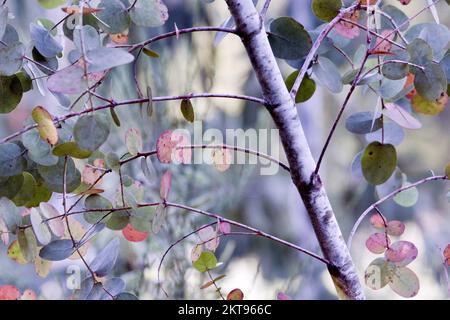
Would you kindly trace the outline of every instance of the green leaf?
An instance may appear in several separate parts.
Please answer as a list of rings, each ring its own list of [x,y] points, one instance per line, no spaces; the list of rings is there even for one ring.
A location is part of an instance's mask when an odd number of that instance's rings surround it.
[[[342,4],[341,0],[313,0],[311,5],[312,7],[313,12],[317,18],[318,18],[324,21],[328,22],[332,20],[338,15],[340,10],[342,6]]]
[[[22,186],[18,193],[17,193],[13,199],[12,199],[16,206],[24,206],[29,200],[33,198],[36,192],[36,182],[34,178],[31,174],[27,172],[22,172],[24,178]]]
[[[409,66],[407,62],[411,59],[406,51],[398,50],[392,50],[391,53],[388,58],[383,61],[384,63],[382,67],[382,72],[385,77],[392,80],[397,80],[402,79],[408,75],[409,71]],[[405,61],[405,63],[400,63],[396,62],[386,63],[385,62],[390,60]]]
[[[310,79],[308,75],[305,75],[305,76],[302,81],[298,91],[296,95],[295,102],[297,103],[301,103],[306,101],[310,99],[314,94],[316,89],[316,85],[314,81],[315,80]],[[291,91],[294,84],[299,74],[299,71],[295,71],[292,73],[286,78],[285,83],[287,87],[288,90]]]
[[[95,209],[111,209],[113,206],[109,200],[99,195],[89,195],[84,202],[86,210]],[[106,223],[110,219],[110,215],[108,215],[109,211],[88,211],[83,214],[84,219],[91,224],[95,224],[100,221]]]
[[[62,5],[66,3],[68,1],[64,0],[38,0],[39,4],[46,9],[52,9]]]
[[[79,159],[84,159],[89,158],[92,153],[91,151],[87,150],[81,149],[76,142],[71,141],[69,142],[61,143],[54,147],[52,154],[59,157],[68,156]]]
[[[379,130],[382,126],[382,122],[380,117],[375,118],[373,112],[358,112],[349,116],[346,120],[345,126],[347,130],[353,133],[358,134],[366,134],[375,131]]]
[[[120,120],[114,108],[109,108],[111,116],[115,125],[120,128],[121,124]]]
[[[0,75],[6,76],[10,76],[14,74],[21,69],[23,63],[23,59],[25,48],[22,43],[15,43],[4,47],[2,44],[0,47]]]
[[[427,23],[424,27],[420,32],[419,37],[425,41],[432,49],[433,53],[433,58],[436,60],[441,60],[449,47],[450,37],[450,32],[447,26],[443,24],[433,23]]]
[[[312,41],[310,36],[301,24],[292,18],[288,17],[282,17],[272,21],[270,25],[270,31],[268,35],[268,38],[275,56],[281,59],[285,59],[294,60],[304,58],[309,52],[312,46]]]
[[[399,31],[404,31],[408,29],[409,26],[408,17],[403,11],[396,7],[391,5],[384,5],[381,9],[382,11],[388,15],[391,19],[383,15],[380,15],[381,23],[381,29],[396,29],[391,21],[395,23],[396,27],[401,26]]]
[[[49,201],[52,195],[52,192],[45,186],[43,181],[36,181],[35,193],[34,196],[27,201],[24,206],[27,208],[35,207],[39,205],[40,203],[47,202]]]
[[[366,147],[366,148],[361,159],[361,166],[363,174],[366,180],[370,183],[374,185],[378,185],[383,183],[388,180],[394,171],[396,167],[397,161],[397,156],[396,151],[394,146],[390,144],[382,144],[379,142],[373,142]]]
[[[189,122],[193,123],[195,119],[195,115],[193,106],[190,100],[188,99],[183,99],[181,102],[180,108],[184,118]]]
[[[197,260],[193,262],[193,267],[200,272],[205,272],[212,269],[216,268],[217,264],[217,259],[213,253],[208,251],[203,251],[200,256]]]
[[[158,58],[160,57],[158,53],[148,48],[144,47],[143,49],[143,53],[152,58]]]
[[[33,232],[30,228],[26,228],[28,229],[20,229],[18,232],[18,241],[20,248],[21,253],[22,252],[23,256],[27,262],[33,262],[35,259],[37,255],[37,245],[36,238]]]
[[[55,192],[62,193],[63,191],[63,184],[64,162],[64,158],[59,158],[58,163],[53,166],[48,166],[38,165],[37,168],[39,173],[45,181],[45,185],[51,190]],[[66,180],[67,192],[72,192],[80,185],[81,181],[81,176],[72,159],[67,157],[67,165]]]
[[[0,197],[5,197],[9,199],[11,199],[18,193],[22,186],[24,178],[23,177],[22,172],[21,174],[6,178],[6,180],[2,180],[5,178],[0,179],[1,180],[0,189]]]
[[[433,116],[440,114],[444,110],[447,105],[448,101],[448,97],[445,93],[442,97],[434,101],[431,101],[423,97],[419,94],[415,94],[411,101],[412,106],[414,111],[423,114]]]
[[[410,56],[410,62],[423,67],[426,63],[432,61],[433,55],[432,48],[422,39],[418,38],[408,44],[407,49]],[[414,73],[421,69],[413,67],[411,69],[413,73]]]
[[[0,76],[0,114],[8,113],[15,109],[20,102],[22,98],[23,92],[22,86],[20,80],[17,76],[13,75],[14,76]]]
[[[106,155],[105,159],[107,167],[111,168],[113,170],[118,171],[120,168],[120,160],[116,153],[112,152],[110,152]]]
[[[2,220],[5,222],[7,229],[11,232],[15,233],[18,227],[21,223],[21,216],[17,208],[14,203],[10,200],[6,198],[0,198],[0,217],[4,219]]]
[[[158,27],[164,25],[169,16],[167,7],[165,5],[162,0],[138,0],[134,7],[130,12],[131,18],[134,23],[139,26],[148,27]]]
[[[23,71],[19,71],[21,72],[16,73],[17,78],[19,79],[22,87],[23,92],[27,92],[33,89],[32,81],[31,77],[25,72]]]
[[[104,115],[100,114],[93,115],[86,115],[79,118],[76,123],[74,127],[74,138],[80,148],[91,151],[97,150],[107,139],[109,135],[110,131],[110,125],[108,119]]]
[[[97,17],[99,18],[101,27],[108,33],[112,34],[116,34],[124,31],[129,28],[130,22],[130,17],[128,13],[126,5],[122,1],[118,0],[102,0],[97,7],[103,9],[97,13]]]
[[[141,152],[143,147],[142,138],[142,136],[140,130],[136,128],[132,128],[128,129],[125,135],[125,142],[129,153],[133,156],[137,156],[139,152]]]
[[[110,217],[107,222],[106,225],[107,228],[113,230],[121,230],[125,228],[130,222],[130,217],[127,211],[123,210],[121,211],[116,211],[110,214]]]
[[[0,145],[0,177],[8,177],[17,175],[22,173],[25,167],[26,163],[25,159],[23,157],[24,152],[17,144],[13,143],[5,143]]]

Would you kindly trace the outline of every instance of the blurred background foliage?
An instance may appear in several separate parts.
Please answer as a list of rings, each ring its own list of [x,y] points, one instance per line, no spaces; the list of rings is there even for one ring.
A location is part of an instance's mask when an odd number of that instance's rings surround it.
[[[173,166],[173,180],[172,201],[219,213],[284,238],[316,252],[320,250],[299,196],[288,175],[282,172],[274,176],[260,176],[256,165],[235,165],[223,174],[206,165],[191,166]],[[215,48],[213,44],[214,33],[200,33],[161,41],[150,48],[160,54],[159,60],[141,56],[138,67],[138,79],[143,89],[147,84],[152,87],[154,96],[173,95],[194,92],[236,93],[260,96],[260,90],[242,45],[237,37],[228,36]],[[221,240],[217,256],[223,264],[216,272],[228,275],[220,282],[224,292],[239,286],[248,299],[274,299],[280,290],[296,299],[335,299],[334,288],[323,265],[308,257],[263,239],[238,236]],[[404,209],[390,200],[380,207],[387,218],[404,221],[407,226],[403,239],[414,242],[419,250],[419,258],[411,265],[421,279],[421,289],[416,299],[448,299],[441,253],[450,238],[449,218],[450,208],[446,198],[449,183],[435,182],[420,187],[420,199],[414,207]],[[361,179],[351,175],[350,165],[355,154],[363,148],[365,141],[347,132],[341,123],[328,152],[321,173],[345,237],[356,219],[376,199],[374,188]],[[197,216],[171,208],[167,228],[156,236],[151,235],[145,243],[134,244],[123,241],[120,259],[114,271],[127,282],[127,289],[136,293],[143,299],[165,298],[158,286],[157,267],[163,253],[172,242],[206,222]],[[450,149],[449,137],[450,107],[436,117],[419,116],[424,126],[421,130],[407,131],[405,140],[399,147],[399,166],[412,182],[436,172],[440,174],[447,161]],[[156,103],[155,115],[151,120],[141,117],[137,105],[117,109],[123,126],[113,131],[102,151],[115,150],[118,154],[125,153],[124,134],[128,128],[139,127],[144,135],[144,150],[153,149],[158,134],[169,128],[192,128],[179,113],[179,102]],[[271,128],[272,124],[267,112],[256,104],[230,100],[200,99],[194,101],[197,119],[202,120],[204,129],[211,128]],[[196,240],[194,235],[174,248],[169,254],[162,268],[163,286],[172,298],[218,298],[213,290],[199,290],[200,285],[209,280],[191,267],[190,252]],[[205,25],[220,25],[228,16],[225,2],[220,0],[208,5],[198,0],[164,0],[169,9],[170,17],[164,28],[148,29],[132,27],[129,42],[134,43],[174,28],[174,23],[180,28]],[[68,267],[73,261],[56,263],[47,279],[36,277],[33,266],[17,265],[6,257],[6,248],[1,244],[0,263],[0,283],[14,284],[21,288],[32,288],[43,298],[63,299],[71,295],[66,285]],[[312,99],[298,107],[313,152],[316,158],[347,91],[334,95],[319,87]],[[25,94],[20,105],[10,115],[0,117],[0,132],[2,137],[20,129],[24,120],[36,105],[43,105],[53,114],[60,115],[65,112],[51,95],[41,96],[36,89]],[[20,33],[21,39],[27,40],[29,23],[43,17],[57,21],[65,15],[60,9],[44,10],[33,0],[9,0],[9,6],[15,17],[12,23]],[[273,0],[267,17],[292,16],[310,30],[321,24],[310,12],[310,0]],[[130,66],[117,68],[102,87],[102,94],[121,100],[137,97]],[[367,220],[355,236],[352,254],[362,280],[366,266],[375,257],[365,249],[364,242],[371,230]],[[373,110],[378,97],[358,89],[346,112]],[[159,178],[152,184],[145,180],[137,163],[126,167],[127,174],[144,183],[148,202],[157,198]],[[366,289],[367,298],[376,299],[395,299],[400,298],[389,289],[374,291]],[[113,231],[103,231],[89,251],[91,256],[111,238]],[[409,16],[424,6],[426,0],[418,0],[403,9]],[[102,183],[108,194],[114,194],[117,183],[117,178],[110,178]],[[448,25],[450,18],[448,7],[442,4],[441,23]],[[295,70],[280,60],[280,66],[285,77]],[[412,24],[432,20],[428,11],[415,20]],[[335,52],[331,57],[345,68],[345,60]],[[165,167],[154,161],[156,172],[162,172]],[[54,195],[52,203],[58,206],[62,200]],[[398,1],[382,1],[399,7]],[[69,48],[73,44],[66,39],[65,46]]]

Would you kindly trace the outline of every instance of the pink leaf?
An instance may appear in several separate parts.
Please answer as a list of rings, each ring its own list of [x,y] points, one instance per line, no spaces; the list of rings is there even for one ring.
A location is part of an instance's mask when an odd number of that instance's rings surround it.
[[[385,115],[402,127],[409,129],[419,129],[423,126],[420,122],[409,113],[401,107],[393,103],[386,103],[385,106],[386,107],[383,111],[384,116]]]
[[[277,300],[292,300],[292,298],[284,293],[283,292],[279,292],[277,295]]]
[[[134,229],[131,224],[128,224],[122,231],[123,235],[125,238],[127,240],[131,242],[140,242],[145,240],[148,236],[148,232],[142,232]]]
[[[385,254],[387,260],[391,262],[400,267],[403,267],[415,260],[418,254],[418,250],[414,244],[410,242],[406,241],[398,241],[389,246],[389,248]]]
[[[376,42],[375,50],[380,52],[384,52],[387,53],[391,51],[392,45],[389,41],[389,40],[393,40],[395,36],[395,32],[392,32],[392,30],[386,29],[381,32],[381,34],[382,38],[377,37]],[[382,39],[387,38],[384,40]]]
[[[389,245],[390,243],[390,239],[383,233],[374,233],[368,238],[366,242],[366,246],[370,252],[371,251],[373,253],[380,254],[384,252]]]
[[[190,148],[178,148],[176,147],[187,146],[190,144],[189,138],[186,135],[179,132],[172,132],[171,130],[167,130],[160,135],[157,141],[156,147],[158,160],[162,163],[169,163],[174,162],[180,164],[186,164],[190,163],[192,151]]]
[[[385,227],[385,221],[382,216],[381,217],[379,213],[372,215],[370,219],[370,222],[373,227],[379,229],[384,229]]]
[[[446,260],[447,267],[448,266],[450,266],[450,244],[448,244],[443,253],[444,257]]]
[[[212,155],[211,155],[214,166],[218,171],[223,172],[229,169],[230,168],[231,160],[232,156],[230,150],[223,148],[215,148],[213,149],[212,150]]]
[[[30,289],[26,289],[23,293],[21,297],[20,296],[20,300],[37,300],[37,295],[34,291]]]
[[[230,223],[226,222],[223,222],[223,221],[219,223],[219,228],[220,232],[222,232],[224,234],[229,234],[231,231],[231,227]]]
[[[227,296],[227,300],[243,300],[244,296],[243,292],[239,289],[238,288],[236,289],[231,290]]]
[[[217,238],[217,233],[212,226],[208,226],[208,227],[201,229],[198,233],[198,235],[200,239],[205,246],[206,249],[214,252],[217,248],[219,245],[220,241],[218,237]]]
[[[20,292],[15,286],[11,285],[2,285],[4,286],[0,286],[0,300],[18,300],[20,296]]]
[[[345,21],[340,21],[340,22],[336,24],[335,29],[336,32],[343,37],[349,39],[353,39],[359,36],[360,32],[359,28],[355,25],[349,22]],[[356,23],[358,21],[359,15],[359,11],[355,11],[352,13],[348,13],[344,15],[344,18],[351,21]]]
[[[387,223],[387,227],[386,231],[389,235],[394,236],[400,236],[404,233],[405,227],[404,223],[403,223],[400,221],[396,220],[392,220]]]
[[[39,206],[40,209],[45,218],[50,219],[48,223],[51,230],[55,236],[59,237],[63,237],[65,228],[64,220],[57,218],[56,217],[60,215],[58,211],[51,204],[43,202],[41,202]]]
[[[168,169],[163,175],[161,179],[160,188],[160,196],[163,201],[167,200],[171,187],[171,173]]]

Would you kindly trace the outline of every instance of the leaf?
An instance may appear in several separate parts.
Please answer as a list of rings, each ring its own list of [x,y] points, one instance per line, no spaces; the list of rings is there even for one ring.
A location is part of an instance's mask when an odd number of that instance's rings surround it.
[[[102,277],[106,276],[110,272],[114,266],[118,257],[119,251],[120,242],[118,238],[115,238],[107,244],[98,254],[92,261],[90,264],[91,269],[94,271],[97,276]]]
[[[312,69],[313,73],[317,79],[320,84],[328,88],[332,93],[338,93],[342,91],[343,87],[342,79],[338,69],[332,61],[324,57],[320,57],[317,62],[317,63],[313,65]]]
[[[20,296],[20,292],[19,289],[12,285],[4,285],[0,286],[0,300],[18,300]]]
[[[158,53],[148,48],[145,47],[142,49],[143,53],[152,58],[158,58],[160,57]]]
[[[36,192],[36,183],[35,179],[31,174],[27,172],[22,173],[24,180],[21,188],[12,200],[16,206],[23,206],[31,199],[35,196]]]
[[[55,40],[51,34],[49,30],[35,23],[30,23],[30,36],[36,48],[44,57],[49,58],[55,57],[63,51],[62,45]]]
[[[209,226],[199,230],[198,235],[200,239],[202,244],[204,245],[206,249],[210,251],[215,252],[220,243],[220,239],[217,234],[216,230],[211,226]]]
[[[183,99],[181,102],[180,108],[184,118],[186,119],[186,121],[193,123],[195,119],[195,115],[192,103],[191,102],[189,99]]]
[[[423,65],[424,70],[420,70],[415,73],[414,86],[420,96],[430,101],[434,101],[442,97],[446,93],[447,87],[447,79],[445,74],[440,65],[432,62],[428,62]]]
[[[120,278],[112,278],[110,279],[109,279],[105,282],[104,287],[108,293],[114,296],[116,296],[122,292],[125,288],[125,282]],[[108,301],[110,298],[108,294],[108,296]]]
[[[222,221],[219,224],[219,231],[223,234],[229,234],[231,231],[231,227],[230,223]]]
[[[353,133],[358,134],[366,134],[375,131],[379,130],[382,126],[382,122],[380,117],[375,118],[374,114],[371,112],[358,112],[349,116],[346,120],[345,126],[347,130]]]
[[[447,266],[450,266],[450,244],[448,244],[444,250],[443,253],[444,258]]]
[[[2,39],[5,33],[7,25],[8,19],[8,7],[4,6],[1,6],[0,9],[0,40]]]
[[[74,127],[74,138],[79,147],[86,150],[93,151],[97,150],[107,139],[109,135],[110,131],[110,126],[109,122],[105,116],[98,114],[93,115],[86,115],[79,118],[76,123]]]
[[[26,289],[23,293],[20,298],[20,300],[37,300],[37,295],[34,291],[30,289]]]
[[[153,218],[152,223],[152,231],[154,234],[158,234],[164,224],[165,224],[166,220],[167,212],[167,208],[163,205],[165,204],[159,204],[156,209],[156,212]]]
[[[41,202],[43,203],[39,204],[39,209],[40,209],[43,216],[47,219],[52,219],[47,222],[50,228],[50,229],[53,233],[53,234],[59,238],[63,237],[64,235],[64,223],[63,219],[55,218],[60,216],[59,212],[49,203]]]
[[[402,79],[408,75],[409,71],[409,66],[408,62],[410,58],[406,51],[399,50],[395,50],[395,49],[390,52],[393,54],[383,60],[382,73],[385,77],[392,80],[397,80]],[[404,61],[404,63],[396,62],[388,62],[391,61]]]
[[[152,90],[150,86],[147,86],[147,94],[148,102],[146,108],[147,116],[150,117],[152,116],[153,112],[153,97]]]
[[[38,240],[40,244],[44,245],[48,244],[51,240],[51,234],[49,229],[45,223],[44,223],[40,213],[38,209],[36,208],[31,208],[30,213],[30,218],[32,227],[37,239]]]
[[[53,262],[45,260],[38,256],[37,256],[35,260],[35,268],[36,274],[42,278],[46,278],[49,273]]]
[[[127,64],[134,60],[134,56],[126,51],[122,49],[118,48],[109,48],[104,47],[86,52],[86,59],[88,63],[88,73],[95,73],[106,70],[111,69],[115,67]]]
[[[313,0],[311,5],[312,7],[313,12],[317,18],[318,18],[324,21],[328,22],[332,20],[338,15],[340,10],[342,6],[342,4],[341,0]]]
[[[390,280],[389,285],[392,290],[401,296],[406,298],[410,298],[416,296],[420,288],[419,280],[416,274],[410,269],[405,267],[406,268],[396,268],[393,273]]]
[[[115,125],[118,127],[122,126],[121,125],[121,123],[119,118],[114,108],[109,108],[111,116],[113,120]]]
[[[33,108],[32,117],[34,121],[38,124],[37,128],[42,139],[47,142],[51,145],[55,145],[58,141],[58,133],[56,127],[53,122],[53,119],[49,112],[44,108],[40,106]]]
[[[64,173],[64,159],[59,157],[58,163],[53,166],[46,166],[38,165],[37,169],[39,173],[44,180],[47,187],[51,190],[59,193],[63,193],[63,182],[62,184]],[[66,186],[66,191],[70,193],[74,191],[81,183],[81,177],[80,173],[75,166],[74,162],[71,158],[67,158]]]
[[[288,17],[281,17],[272,21],[270,25],[270,31],[268,34],[268,38],[274,54],[278,58],[283,59],[294,60],[304,58],[309,52],[312,46],[312,41],[310,36],[301,24],[292,18]]]
[[[445,174],[448,180],[449,179],[450,181],[450,163],[448,163],[445,168],[444,171]]]
[[[102,77],[104,73],[90,73],[86,79],[84,75],[84,69],[77,65],[71,65],[67,67],[59,70],[48,78],[47,82],[47,86],[50,91],[54,93],[69,94],[78,94],[86,90],[89,85],[89,81],[96,81]]]
[[[7,76],[11,76],[21,69],[23,62],[23,58],[25,51],[25,47],[20,43],[14,43],[6,47],[0,46],[0,75]]]
[[[115,211],[110,214],[109,217],[108,221],[106,222],[106,226],[108,229],[115,230],[121,230],[125,228],[129,223],[130,219],[130,217],[127,211],[123,210],[119,211]]]
[[[143,147],[141,131],[139,129],[135,128],[131,128],[126,131],[125,137],[125,141],[128,151],[132,156],[136,156],[140,152],[141,152]]]
[[[28,229],[20,229],[18,232],[18,241],[20,248],[20,250],[23,256],[27,262],[34,262],[35,259],[37,255],[37,245],[36,238],[33,232],[30,228],[26,228]]]
[[[21,223],[21,217],[16,206],[15,205],[12,201],[4,197],[3,197],[1,198],[0,199],[0,217],[2,217],[8,231],[15,233],[18,227]],[[23,176],[21,175],[21,176],[23,180]]]
[[[230,167],[232,160],[232,156],[230,150],[229,150],[225,148],[212,148],[211,150],[211,154],[212,162],[214,166],[219,172],[223,172],[227,171]]]
[[[227,296],[227,300],[242,300],[244,299],[244,295],[242,291],[239,289],[237,288],[230,291]]]
[[[95,211],[95,209],[109,209],[114,208],[109,200],[102,196],[97,194],[93,194],[88,196],[85,200],[84,204],[87,211],[88,210],[93,209],[93,211],[88,211],[83,214],[84,219],[91,224],[95,224],[100,221],[106,223],[110,218],[109,211]]]
[[[367,249],[373,253],[378,254],[384,253],[389,246],[390,244],[390,240],[388,236],[385,235],[387,234],[381,233],[374,233],[367,239],[365,244],[366,244]]]
[[[19,264],[26,264],[27,262],[21,250],[18,240],[14,240],[10,245],[8,248],[7,252],[7,256],[11,259]]]
[[[126,240],[130,241],[131,242],[141,242],[147,239],[149,233],[147,232],[139,231],[133,228],[134,227],[130,224],[128,224],[122,231],[122,233]]]
[[[72,255],[75,250],[73,246],[72,240],[64,239],[62,240],[55,240],[51,242],[42,248],[39,253],[39,256],[43,259],[50,261],[59,261],[64,260],[68,258]]]
[[[78,159],[84,159],[89,158],[92,153],[91,151],[87,150],[81,149],[76,142],[72,141],[71,141],[59,144],[53,148],[53,152],[52,150],[53,155],[60,157],[69,156]]]
[[[68,226],[70,227],[70,234],[66,224],[65,223],[64,238],[71,238],[71,233],[74,239],[77,243],[78,250],[73,252],[69,257],[70,260],[75,260],[80,259],[80,255],[85,256],[89,248],[90,243],[86,241],[86,236],[89,231],[86,231],[83,225],[78,221],[72,217],[68,217]],[[105,224],[99,223],[89,230],[95,231],[98,226],[103,226]],[[83,240],[83,244],[80,243],[81,240]]]
[[[408,241],[398,241],[389,246],[389,247],[385,254],[386,259],[391,262],[400,267],[404,267],[410,263],[415,260],[418,254],[418,250],[414,244]]]
[[[108,33],[116,34],[124,31],[129,28],[130,22],[130,17],[128,13],[126,5],[122,1],[118,0],[102,0],[98,6],[99,9],[103,9],[97,14],[97,18],[100,20],[102,29],[103,29]]]
[[[404,130],[400,126],[393,122],[384,122],[384,131],[380,129],[371,133],[365,135],[365,137],[367,142],[369,143],[377,141],[382,141],[383,137],[386,144],[399,145],[403,140],[405,135]]]
[[[392,220],[387,223],[387,227],[386,230],[387,234],[388,234],[392,236],[400,236],[404,233],[405,227],[404,223],[403,223],[400,221],[396,220]]]
[[[379,229],[385,229],[385,219],[382,217],[377,213],[378,214],[373,214],[370,219],[370,222],[373,227]]]
[[[341,20],[340,22],[336,24],[334,29],[336,33],[346,39],[353,39],[359,36],[360,32],[359,28],[355,25],[349,22],[348,22]],[[357,23],[359,18],[359,10],[357,10],[352,13],[351,12],[344,14],[343,18],[345,19],[350,20],[355,23]]]
[[[218,281],[224,278],[225,277],[227,276],[225,275],[221,275],[217,277],[212,280],[211,280],[207,282],[199,288],[201,289],[205,289],[211,286]]]
[[[115,300],[140,300],[136,296],[130,293],[127,292],[123,292],[121,293],[115,297]]]
[[[4,245],[8,245],[9,241],[9,232],[5,222],[4,221],[1,215],[0,216],[0,239],[3,243]]]
[[[440,114],[444,110],[448,103],[448,96],[445,92],[443,96],[434,101],[430,101],[423,97],[419,93],[414,95],[411,101],[412,106],[415,112],[427,115],[434,116]]]
[[[388,180],[394,171],[396,167],[397,162],[397,158],[396,151],[394,146],[389,144],[382,144],[378,142],[373,142],[366,147],[366,148],[361,159],[361,165],[363,174],[366,180],[370,183],[376,185],[381,184]]]
[[[395,268],[388,262],[383,258],[377,258],[371,262],[365,271],[365,282],[367,286],[374,290],[378,290],[386,286],[389,282],[392,273]]]
[[[410,57],[410,62],[420,66],[424,66],[428,62],[432,61],[433,55],[432,49],[427,42],[419,38],[417,38],[410,42],[407,47],[407,51]],[[410,72],[415,73],[421,69],[412,67]]]
[[[383,110],[383,114],[388,117],[402,127],[408,129],[420,129],[422,126],[422,124],[408,112],[398,105],[393,103],[385,103],[385,109]]]
[[[413,187],[403,191],[397,194],[393,197],[393,200],[399,205],[405,207],[410,207],[416,204],[418,200],[419,196],[419,192],[417,188]],[[402,188],[410,185],[412,183],[410,183],[406,181],[402,184]]]
[[[12,143],[5,143],[0,145],[0,177],[8,177],[17,175],[22,173],[25,167],[25,161],[22,156],[23,152],[20,147],[16,144]]]
[[[165,5],[162,0],[138,0],[134,7],[130,12],[131,19],[136,25],[146,27],[158,27],[164,25],[169,16],[167,7]]]
[[[203,251],[202,246],[197,244],[197,245],[194,246],[191,251],[191,261],[194,262],[198,260],[200,256]]]
[[[315,80],[310,79],[308,75],[306,74],[302,81],[298,91],[296,95],[295,102],[297,103],[301,103],[306,101],[310,99],[314,94],[316,89],[316,85],[314,81]],[[296,79],[299,75],[299,71],[297,70],[292,73],[286,78],[285,83],[287,87],[288,91],[291,91]]]
[[[207,251],[203,251],[200,255],[198,259],[193,262],[193,267],[200,272],[205,272],[212,269],[216,268],[217,264],[217,260],[215,256],[212,252]]]
[[[52,9],[62,5],[66,3],[68,1],[64,0],[38,0],[39,4],[46,9]]]
[[[79,14],[80,12],[80,7],[76,5],[72,5],[74,6],[65,7],[61,8],[62,11],[68,14]],[[82,13],[84,15],[88,15],[92,13],[96,13],[101,11],[102,10],[98,8],[84,7],[83,6]]]
[[[120,168],[120,160],[116,153],[112,152],[108,152],[110,153],[107,153],[106,158],[105,156],[106,165],[113,170],[118,171]]]
[[[156,147],[158,160],[162,163],[169,163],[173,162],[177,164],[186,164],[190,163],[191,159],[192,152],[190,148],[181,148],[177,149],[177,147],[186,146],[190,145],[189,139],[185,134],[178,132],[172,132],[171,130],[167,130],[160,135],[157,141]]]
[[[15,75],[9,77],[5,76],[0,76],[0,114],[8,113],[15,109],[20,102],[22,98],[23,93],[23,89],[19,78]]]
[[[160,188],[160,196],[163,201],[167,200],[171,187],[171,173],[170,171],[166,171],[163,175],[161,179]]]

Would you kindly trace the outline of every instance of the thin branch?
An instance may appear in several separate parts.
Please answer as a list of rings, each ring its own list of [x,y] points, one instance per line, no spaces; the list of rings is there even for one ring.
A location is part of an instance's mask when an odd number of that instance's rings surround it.
[[[378,206],[384,202],[392,198],[398,194],[402,192],[428,182],[438,180],[448,180],[447,176],[431,176],[418,181],[414,183],[397,189],[380,199],[378,201],[371,205],[362,213],[353,226],[347,241],[347,245],[350,250],[353,238],[359,226],[366,216],[373,210]]]
[[[301,84],[306,73],[309,68],[311,63],[314,59],[318,49],[327,36],[339,21],[343,18],[345,14],[353,12],[360,6],[357,0],[353,5],[343,10],[341,10],[339,14],[331,21],[325,27],[321,32],[314,43],[300,70],[298,75],[291,90],[290,95],[294,101]]]
[[[142,48],[150,44],[158,41],[164,39],[176,36],[177,37],[182,34],[185,34],[199,32],[222,32],[234,34],[237,34],[236,30],[231,28],[216,27],[206,26],[201,27],[195,27],[180,29],[170,32],[162,34],[136,44],[132,45],[128,45],[116,46],[119,47],[129,48],[130,52],[140,48]]]
[[[135,6],[138,0],[134,0],[134,2],[125,10],[129,11],[132,10]]]
[[[23,58],[24,59],[37,65],[52,73],[55,73],[56,71],[36,61],[24,55]]]
[[[266,18],[267,12],[271,3],[271,0],[266,0],[261,10],[260,14],[262,18],[263,21]]]
[[[174,207],[197,213],[205,216],[219,220],[252,232],[258,234],[258,236],[266,238],[296,250],[303,253],[324,263],[328,265],[330,264],[328,260],[308,250],[284,240],[281,239],[264,232],[257,229],[236,221],[225,218],[217,214],[212,213],[202,210],[194,208],[184,205],[170,202],[166,202],[166,206],[170,207]]]

